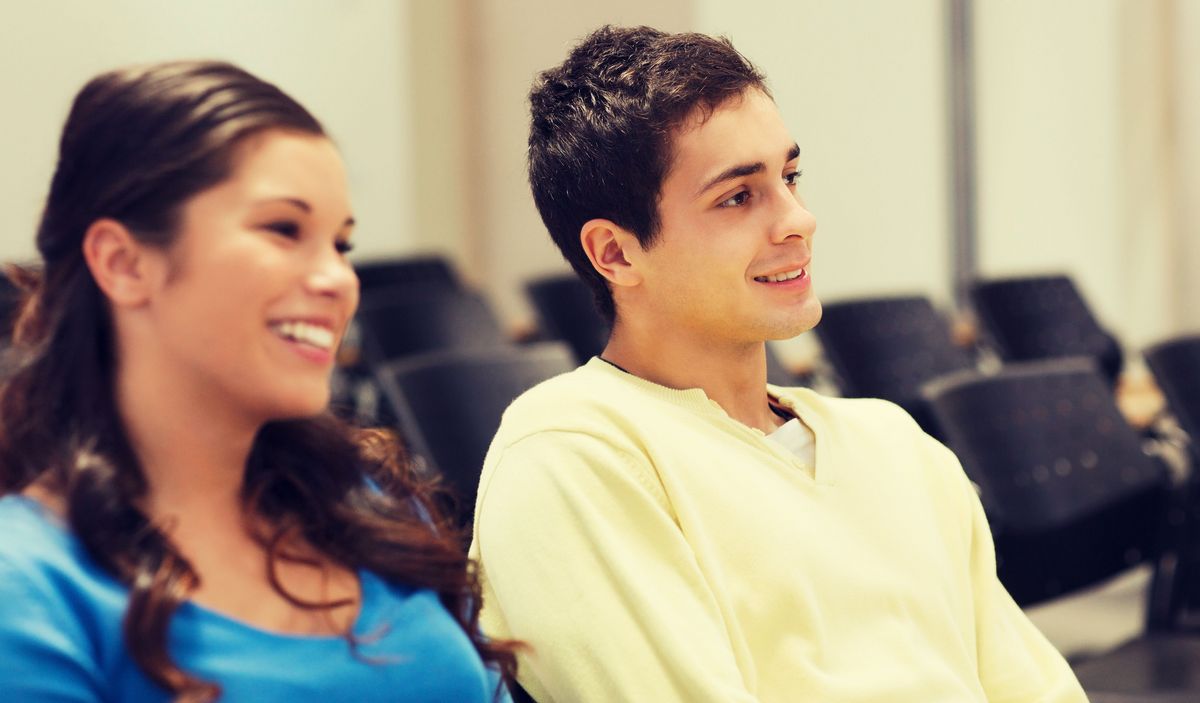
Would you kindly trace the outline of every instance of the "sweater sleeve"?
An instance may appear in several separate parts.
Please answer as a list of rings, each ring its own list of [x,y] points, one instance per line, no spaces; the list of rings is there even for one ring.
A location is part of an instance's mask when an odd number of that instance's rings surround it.
[[[10,700],[43,701],[49,703],[81,703],[101,701],[98,668],[87,647],[68,634],[79,630],[64,621],[69,607],[68,603],[57,603],[42,589],[37,589],[26,574],[0,558],[0,688]]]
[[[971,534],[970,575],[973,593],[978,664],[980,681],[990,703],[1086,703],[1087,697],[1065,659],[1033,624],[1014,601],[997,577],[994,546],[990,529],[979,499],[954,458],[955,468],[961,476],[971,516]]]
[[[604,702],[623,700],[747,703],[755,701],[744,680],[718,606],[671,511],[661,485],[648,463],[595,437],[574,432],[543,432],[509,446],[486,475],[477,510],[476,545],[485,584],[485,623],[500,627],[501,634],[525,641],[532,650],[521,659],[520,681],[538,701]]]

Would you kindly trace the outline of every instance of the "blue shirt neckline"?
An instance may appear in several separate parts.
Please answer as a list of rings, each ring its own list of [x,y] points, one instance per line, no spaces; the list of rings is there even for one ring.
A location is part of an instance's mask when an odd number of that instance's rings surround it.
[[[336,634],[324,635],[282,632],[253,624],[215,609],[189,600],[182,602],[175,617],[196,618],[206,620],[257,638],[319,643],[328,642],[345,642],[346,636]],[[355,571],[359,585],[359,598],[358,611],[350,630],[352,636],[359,637],[368,636],[380,592],[384,585],[381,579],[372,572],[360,568]],[[11,494],[0,497],[0,501],[11,500],[31,512],[35,517],[66,540],[74,550],[90,559],[87,549],[70,528],[63,517],[35,498],[20,494]],[[95,570],[105,574],[115,583],[119,583],[116,577],[94,563]]]

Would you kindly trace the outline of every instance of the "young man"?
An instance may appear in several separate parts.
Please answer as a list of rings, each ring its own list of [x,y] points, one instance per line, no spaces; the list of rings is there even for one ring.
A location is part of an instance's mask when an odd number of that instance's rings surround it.
[[[484,628],[493,636],[521,638],[531,646],[521,662],[520,682],[539,701],[767,702],[782,701],[925,703],[936,701],[1086,701],[1067,664],[1024,616],[996,579],[992,541],[979,502],[955,458],[895,406],[881,401],[824,398],[808,390],[767,387],[764,340],[790,338],[815,326],[821,311],[809,273],[815,221],[795,193],[799,152],[759,74],[728,42],[694,34],[670,35],[650,29],[603,28],[585,39],[561,66],[543,73],[531,93],[530,181],[541,215],[564,256],[593,288],[614,329],[602,356],[527,393],[511,405],[486,460],[480,485],[473,547],[484,584]]]

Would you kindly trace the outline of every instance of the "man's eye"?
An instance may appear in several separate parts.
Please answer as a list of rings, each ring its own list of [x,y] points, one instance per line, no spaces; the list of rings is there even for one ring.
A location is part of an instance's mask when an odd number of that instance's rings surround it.
[[[298,223],[287,221],[271,222],[263,227],[264,228],[288,238],[294,238],[298,237],[300,230]]]
[[[721,202],[718,206],[724,208],[738,207],[744,205],[750,198],[750,191],[741,191]]]
[[[337,252],[344,255],[350,253],[354,247],[354,243],[348,240],[340,240],[335,242],[335,248]]]
[[[797,185],[799,180],[803,173],[802,169],[785,175],[784,178],[785,183],[789,186],[793,186]]]

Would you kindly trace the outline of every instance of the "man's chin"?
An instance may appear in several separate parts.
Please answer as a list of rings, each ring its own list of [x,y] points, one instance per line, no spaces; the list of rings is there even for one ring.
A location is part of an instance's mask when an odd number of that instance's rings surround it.
[[[766,337],[765,341],[780,341],[794,338],[811,330],[818,324],[822,315],[822,308],[820,302],[814,299],[800,314],[794,315],[774,327]]]

